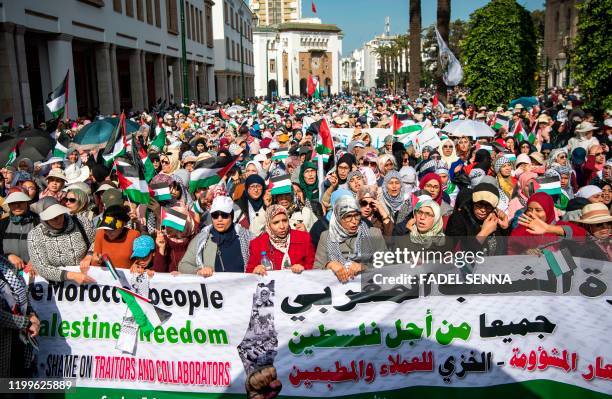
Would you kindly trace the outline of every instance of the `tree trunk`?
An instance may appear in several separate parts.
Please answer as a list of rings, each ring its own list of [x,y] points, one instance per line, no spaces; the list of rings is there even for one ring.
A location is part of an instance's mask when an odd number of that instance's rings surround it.
[[[420,0],[410,0],[409,16],[410,32],[410,58],[409,97],[413,100],[418,97],[421,77],[421,7]]]
[[[449,30],[450,20],[451,4],[451,0],[437,0],[437,28],[441,36],[446,43],[449,44]],[[437,79],[437,86],[436,90],[440,99],[444,99],[443,100],[445,104],[447,101],[447,88],[441,76],[441,74]]]

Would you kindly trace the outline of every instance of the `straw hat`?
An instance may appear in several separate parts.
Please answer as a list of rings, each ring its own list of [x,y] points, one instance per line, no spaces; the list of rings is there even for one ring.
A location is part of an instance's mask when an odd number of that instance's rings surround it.
[[[585,206],[582,210],[582,215],[580,219],[575,222],[586,224],[597,224],[604,223],[612,221],[612,217],[608,209],[605,204],[601,203],[593,203]]]

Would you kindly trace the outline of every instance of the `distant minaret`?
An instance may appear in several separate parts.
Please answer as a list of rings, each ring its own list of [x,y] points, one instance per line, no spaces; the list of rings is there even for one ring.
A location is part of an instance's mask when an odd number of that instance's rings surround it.
[[[385,21],[385,31],[384,36],[390,36],[390,17],[388,16],[386,16]]]

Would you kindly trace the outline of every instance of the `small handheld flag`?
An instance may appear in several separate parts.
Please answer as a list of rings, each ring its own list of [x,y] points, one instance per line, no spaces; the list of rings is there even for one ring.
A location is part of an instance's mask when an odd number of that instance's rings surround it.
[[[169,227],[182,232],[185,230],[187,220],[187,216],[179,212],[169,208],[161,208],[161,220],[162,218],[161,226]]]

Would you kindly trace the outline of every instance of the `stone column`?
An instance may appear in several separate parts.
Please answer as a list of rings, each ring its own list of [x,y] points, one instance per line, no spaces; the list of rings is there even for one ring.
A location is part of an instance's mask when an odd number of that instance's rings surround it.
[[[18,66],[19,85],[20,87],[23,111],[23,118],[24,122],[33,122],[30,89],[26,56],[24,35],[25,31],[25,27],[20,25],[16,25],[15,32],[15,50],[17,58]]]
[[[121,98],[119,88],[119,82],[117,61],[116,54],[116,44],[111,44],[109,48],[109,52],[111,77],[111,83],[113,102],[113,113],[119,113],[121,110]]]
[[[141,72],[142,70],[141,76],[142,88],[143,104],[145,109],[148,109],[149,104],[148,93],[147,79],[146,58],[146,51],[142,50],[141,53],[140,57],[141,63]]]
[[[48,41],[49,66],[51,81],[51,89],[53,90],[58,87],[65,77],[68,70],[70,71],[69,75],[68,111],[68,117],[75,120],[78,116],[75,82],[75,74],[73,62],[72,45],[72,35],[60,34],[53,40]]]
[[[49,59],[47,47],[47,43],[42,41],[38,43],[38,52],[40,71],[41,86],[43,102],[45,102],[48,94],[52,91],[51,84],[49,68]],[[45,120],[49,120],[52,116],[48,108],[43,104]]]
[[[97,75],[98,95],[100,113],[103,115],[108,115],[112,114],[115,108],[113,92],[112,71],[111,64],[110,47],[110,43],[100,43],[95,50],[95,55]]]
[[[198,100],[203,103],[208,101],[209,96],[207,80],[208,77],[207,72],[207,67],[205,63],[200,63],[198,71],[199,81],[199,89],[200,97]]]
[[[163,102],[166,97],[165,92],[165,81],[164,76],[166,73],[164,67],[165,61],[164,63],[163,54],[159,54],[155,56],[154,67],[154,75],[156,99],[161,97]]]
[[[217,100],[215,92],[216,88],[215,87],[215,78],[214,65],[211,64],[206,66],[207,75],[208,91],[208,100],[209,102]]]
[[[181,105],[183,100],[182,87],[182,74],[181,63],[179,58],[175,58],[172,62],[172,68],[173,88],[174,94],[173,92],[174,103]]]
[[[190,102],[195,99],[197,99],[197,92],[195,74],[196,76],[195,66],[195,62],[193,61],[188,61],[188,78],[189,96],[189,100]]]
[[[18,75],[18,63],[16,59],[15,43],[14,39],[15,23],[0,23],[0,74],[3,78],[0,81],[0,117],[2,121],[9,117],[13,118],[14,125],[19,124],[24,122],[23,108]]]
[[[142,67],[141,56],[142,50],[135,49],[131,51],[129,58],[130,68],[131,96],[132,102],[132,109],[140,111],[144,109],[142,80]]]

